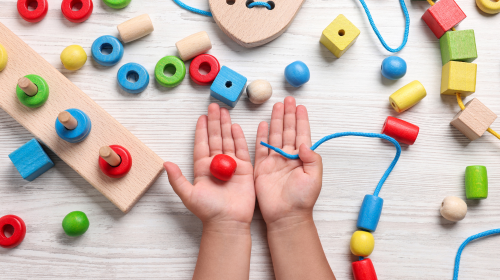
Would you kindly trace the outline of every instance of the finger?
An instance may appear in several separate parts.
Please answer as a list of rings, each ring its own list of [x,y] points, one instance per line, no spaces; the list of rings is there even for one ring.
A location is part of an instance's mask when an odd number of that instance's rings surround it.
[[[305,144],[309,147],[312,146],[311,139],[310,123],[309,122],[308,113],[306,107],[302,105],[298,105],[296,113],[297,122],[297,126],[296,147],[297,149],[302,145],[300,144]]]
[[[235,154],[235,144],[233,140],[233,137],[231,129],[231,120],[229,112],[226,108],[221,108],[220,111],[221,133],[222,131],[222,145],[224,154],[228,154],[233,155]]]
[[[269,139],[269,144],[273,146],[278,148],[282,148],[282,143],[283,125],[284,111],[284,107],[283,103],[279,102],[274,105],[271,118],[271,123]]]
[[[184,177],[179,167],[175,164],[171,162],[166,162],[163,164],[168,176],[169,181],[174,191],[181,199],[185,205],[188,201],[193,187],[191,183]]]
[[[255,148],[255,164],[257,167],[257,164],[264,160],[269,154],[269,149],[259,143],[263,142],[267,143],[268,139],[268,126],[267,122],[264,121],[259,124],[257,132]]]
[[[221,135],[220,112],[220,107],[215,103],[211,103],[208,108],[208,133],[209,141],[210,157],[222,153],[222,139]]]
[[[283,148],[288,146],[295,150],[296,132],[296,100],[290,96],[285,98],[284,105],[284,114],[283,137]]]
[[[242,160],[250,162],[250,157],[248,147],[244,133],[242,129],[239,124],[233,124],[231,128],[232,128],[232,135],[234,139],[234,146],[236,150],[236,154],[235,152],[236,157]]]
[[[313,177],[321,179],[323,170],[322,160],[321,156],[313,151],[307,146],[303,143],[299,148],[299,156],[303,163],[304,172],[312,176]]]
[[[196,125],[195,137],[194,148],[194,154],[193,156],[194,162],[198,161],[198,160],[209,156],[210,151],[209,150],[208,136],[207,127],[207,116],[205,115],[201,115],[203,116],[200,116]]]

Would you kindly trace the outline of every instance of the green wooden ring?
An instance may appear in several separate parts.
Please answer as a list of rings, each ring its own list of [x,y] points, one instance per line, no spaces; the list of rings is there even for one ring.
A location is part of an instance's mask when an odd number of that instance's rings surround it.
[[[184,78],[186,73],[186,68],[184,62],[176,56],[166,56],[158,61],[155,68],[155,77],[158,83],[166,87],[174,87],[178,85]],[[170,65],[175,66],[175,71],[174,75],[170,76],[166,76],[164,73],[165,68]]]
[[[103,0],[104,3],[108,6],[114,9],[120,9],[124,8],[130,4],[131,0]]]
[[[43,105],[47,100],[49,96],[49,87],[46,81],[41,77],[37,75],[32,74],[24,76],[27,78],[37,86],[38,90],[37,94],[33,96],[28,96],[18,85],[16,88],[16,93],[19,100],[22,104],[28,107],[33,108],[39,107]]]

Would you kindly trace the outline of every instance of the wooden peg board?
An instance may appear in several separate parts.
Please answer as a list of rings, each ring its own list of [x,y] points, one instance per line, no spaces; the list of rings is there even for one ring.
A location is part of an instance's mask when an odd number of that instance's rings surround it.
[[[7,50],[9,59],[6,67],[0,74],[0,107],[28,130],[113,203],[123,212],[128,212],[131,208],[161,174],[163,160],[137,138],[63,75],[0,22],[0,42]],[[92,129],[88,137],[82,142],[74,144],[61,140],[55,130],[55,121],[60,112],[70,108],[76,108],[85,112],[92,121]],[[130,171],[125,177],[118,179],[109,178],[101,172],[98,163],[99,149],[103,146],[112,144],[124,146],[131,153],[132,159],[132,167]],[[46,103],[38,108],[28,108],[20,103],[15,92],[17,81],[26,74],[36,74],[45,79],[49,86],[49,97]]]

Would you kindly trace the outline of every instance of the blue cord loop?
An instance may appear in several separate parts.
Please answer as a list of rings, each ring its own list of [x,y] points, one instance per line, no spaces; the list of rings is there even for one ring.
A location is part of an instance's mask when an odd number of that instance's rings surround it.
[[[494,229],[490,230],[471,236],[464,241],[459,248],[456,255],[455,262],[453,280],[457,280],[458,278],[459,268],[461,256],[463,250],[468,243],[474,240],[484,237],[496,234],[500,234],[500,228],[498,229]]]
[[[389,51],[394,53],[398,52],[402,50],[406,44],[408,40],[410,21],[410,17],[406,6],[404,0],[400,0],[400,3],[404,13],[405,17],[405,29],[403,41],[399,47],[395,49],[389,47],[383,38],[376,26],[374,22],[368,7],[367,6],[364,0],[359,0],[363,7],[367,15],[369,21],[373,29],[380,41],[383,46]]]
[[[272,8],[270,4],[265,2],[253,2],[251,3],[246,7],[251,8],[258,6],[262,6],[265,7],[269,10],[273,9]]]
[[[212,13],[208,11],[201,10],[187,5],[181,1],[179,0],[173,0],[176,4],[183,8],[192,12],[200,14],[206,16],[212,17]]]
[[[394,139],[386,135],[382,134],[375,133],[353,132],[339,132],[324,137],[315,143],[311,148],[313,151],[326,141],[336,138],[346,136],[357,136],[375,138],[379,138],[384,139],[390,142],[395,146],[397,151],[395,156],[393,160],[388,168],[380,180],[374,192],[373,196],[378,196],[381,189],[384,183],[392,171],[399,159],[401,152],[401,148],[398,142]],[[263,142],[260,143],[260,144],[276,152],[286,158],[291,159],[299,159],[299,154],[295,155],[289,154],[280,149]]]

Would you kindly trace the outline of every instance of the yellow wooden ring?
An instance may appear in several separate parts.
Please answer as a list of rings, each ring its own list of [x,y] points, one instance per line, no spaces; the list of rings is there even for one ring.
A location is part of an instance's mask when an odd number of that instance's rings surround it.
[[[7,64],[8,58],[7,51],[0,43],[0,71],[4,70]]]
[[[484,12],[490,14],[496,14],[500,12],[500,0],[476,0],[476,3],[479,8]]]

